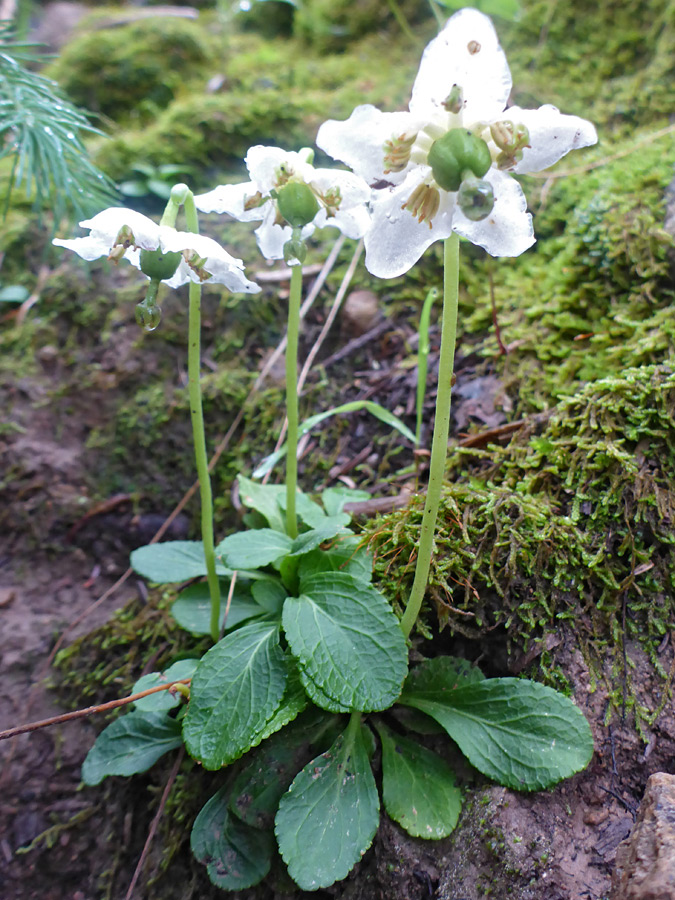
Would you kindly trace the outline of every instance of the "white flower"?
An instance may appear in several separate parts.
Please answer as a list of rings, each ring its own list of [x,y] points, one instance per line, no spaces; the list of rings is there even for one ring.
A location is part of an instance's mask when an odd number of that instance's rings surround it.
[[[196,207],[203,212],[227,213],[240,221],[263,220],[255,233],[261,253],[268,259],[280,259],[284,257],[284,245],[291,239],[292,229],[280,216],[276,198],[279,191],[289,184],[307,184],[316,202],[316,212],[311,221],[302,228],[302,239],[307,238],[317,228],[334,225],[349,238],[361,238],[371,222],[366,204],[370,198],[370,188],[361,178],[351,172],[329,169],[315,169],[307,160],[307,154],[258,145],[250,148],[246,157],[246,164],[251,178],[250,182],[234,185],[223,185],[206,194],[195,196]]]
[[[523,191],[510,173],[534,172],[547,168],[571,150],[597,143],[594,125],[576,116],[563,115],[550,104],[533,111],[506,105],[513,85],[509,68],[490,19],[474,9],[463,9],[451,17],[442,32],[426,47],[414,85],[408,112],[383,113],[371,105],[358,106],[346,122],[326,121],[319,130],[316,143],[331,156],[346,163],[372,184],[386,180],[388,186],[374,192],[373,224],[365,239],[367,268],[378,277],[396,277],[409,269],[432,242],[447,238],[453,231],[486,249],[492,256],[517,256],[535,242],[532,223]],[[462,131],[471,145],[472,166],[444,161],[441,150],[460,138],[449,133]]]
[[[92,219],[80,222],[81,227],[91,229],[88,236],[68,240],[54,239],[53,244],[72,250],[84,259],[90,261],[104,256],[116,262],[124,258],[137,268],[141,268],[141,250],[161,250],[163,254],[177,253],[181,255],[174,273],[163,281],[172,288],[176,288],[190,281],[224,284],[233,293],[255,293],[261,290],[259,286],[245,278],[243,262],[230,256],[218,243],[207,236],[179,231],[171,227],[159,225],[140,213],[122,208],[109,208],[95,215]]]

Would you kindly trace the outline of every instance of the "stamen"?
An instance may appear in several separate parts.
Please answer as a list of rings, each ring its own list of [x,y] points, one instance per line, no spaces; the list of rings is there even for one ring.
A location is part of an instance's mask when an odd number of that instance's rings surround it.
[[[384,154],[384,173],[397,172],[402,171],[408,164],[410,157],[410,151],[416,139],[417,135],[407,136],[405,133],[386,141],[383,146]]]
[[[423,183],[416,187],[406,202],[401,208],[408,211],[421,223],[427,220],[430,230],[432,227],[432,223],[433,217],[437,214],[440,204],[440,195],[438,190],[430,185]]]

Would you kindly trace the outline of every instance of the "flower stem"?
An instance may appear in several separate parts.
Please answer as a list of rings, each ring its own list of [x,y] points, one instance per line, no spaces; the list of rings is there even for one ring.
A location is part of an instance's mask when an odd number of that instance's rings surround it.
[[[414,580],[410,596],[400,625],[406,637],[408,637],[419,614],[427,584],[431,561],[436,522],[439,508],[446,462],[450,417],[452,380],[454,364],[457,322],[459,269],[459,237],[454,232],[444,243],[444,293],[437,397],[428,486],[422,522]]]
[[[292,538],[298,537],[296,506],[297,474],[298,416],[297,373],[298,340],[300,324],[300,311],[302,288],[302,265],[293,265],[291,269],[291,277],[287,333],[286,364],[286,412],[288,421],[286,467],[286,523],[288,535]]]
[[[212,491],[208,467],[200,379],[200,336],[201,284],[190,281],[189,289],[188,360],[188,389],[195,458],[200,490],[201,510],[201,530],[211,604],[210,633],[214,642],[219,641],[219,626],[221,601],[219,580],[216,571],[214,544]],[[191,192],[187,192],[184,201],[187,229],[193,233],[199,233],[198,218],[193,196]]]

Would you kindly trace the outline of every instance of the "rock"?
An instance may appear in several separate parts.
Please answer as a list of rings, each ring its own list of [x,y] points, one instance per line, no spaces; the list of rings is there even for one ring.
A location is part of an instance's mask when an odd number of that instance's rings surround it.
[[[341,311],[343,329],[352,336],[357,337],[363,335],[375,325],[379,312],[379,301],[377,295],[369,290],[357,290],[350,293],[346,299]]]
[[[613,878],[613,889],[612,900],[675,900],[675,775],[656,773],[649,778],[634,828],[630,836],[618,846],[616,857],[616,867]]]

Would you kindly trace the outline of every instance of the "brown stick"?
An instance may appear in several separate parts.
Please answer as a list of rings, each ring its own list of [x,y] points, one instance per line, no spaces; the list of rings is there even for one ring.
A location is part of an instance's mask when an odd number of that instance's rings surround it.
[[[149,853],[150,847],[155,835],[171,789],[176,779],[181,764],[184,757],[184,747],[181,747],[164,788],[158,808],[150,827],[141,856],[138,862],[131,882],[124,900],[132,900],[135,888]]]
[[[24,733],[31,732],[46,727],[104,712],[120,707],[157,692],[168,690],[178,684],[189,684],[192,680],[188,678],[161,685],[156,686],[129,696],[57,716],[35,722],[22,725],[0,732],[0,740],[8,739]]]

